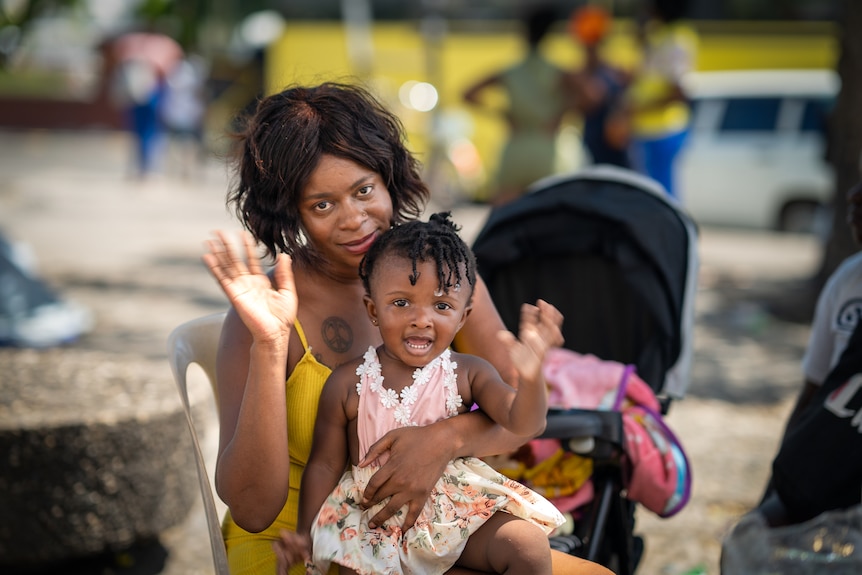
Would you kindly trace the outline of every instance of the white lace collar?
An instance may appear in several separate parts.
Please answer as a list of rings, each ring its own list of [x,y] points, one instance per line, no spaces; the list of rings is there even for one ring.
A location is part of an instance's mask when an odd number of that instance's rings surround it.
[[[364,355],[364,362],[356,368],[356,373],[361,379],[356,385],[357,394],[361,395],[364,381],[368,381],[370,391],[379,395],[380,402],[386,409],[393,410],[395,419],[400,425],[417,425],[412,419],[411,407],[415,402],[419,394],[419,389],[427,383],[438,369],[442,369],[447,412],[450,417],[456,415],[463,402],[457,388],[456,362],[450,361],[451,354],[448,348],[428,364],[415,370],[412,375],[413,383],[403,388],[399,394],[394,390],[383,387],[384,377],[381,372],[381,367],[375,347],[371,345]]]

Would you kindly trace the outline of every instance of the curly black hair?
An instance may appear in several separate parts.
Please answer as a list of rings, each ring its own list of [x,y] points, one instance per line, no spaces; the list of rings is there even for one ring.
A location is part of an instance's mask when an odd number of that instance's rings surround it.
[[[367,292],[370,294],[370,279],[373,275],[377,263],[387,255],[394,255],[412,260],[412,273],[409,281],[414,286],[418,278],[417,262],[432,261],[436,263],[439,288],[446,293],[455,286],[460,286],[465,278],[469,285],[471,297],[476,280],[476,261],[473,253],[458,233],[460,227],[451,221],[451,211],[432,214],[427,222],[415,220],[398,225],[388,230],[375,241],[361,262],[359,275]],[[462,277],[460,264],[464,264],[466,269],[466,277]]]

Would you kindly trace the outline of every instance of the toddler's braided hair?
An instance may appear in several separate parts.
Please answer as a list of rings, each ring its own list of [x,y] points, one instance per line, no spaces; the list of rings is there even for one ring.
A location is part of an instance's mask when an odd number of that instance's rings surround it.
[[[414,220],[397,225],[389,229],[376,240],[361,262],[359,275],[363,282],[366,292],[370,293],[370,279],[374,272],[376,264],[386,256],[395,255],[411,260],[412,264],[411,284],[415,285],[419,275],[416,268],[418,262],[432,261],[436,264],[439,288],[447,294],[451,288],[461,285],[465,279],[469,283],[471,298],[476,279],[476,262],[472,252],[457,232],[461,229],[451,220],[451,211],[432,214],[428,222]],[[462,277],[460,264],[464,264],[466,269],[466,278]]]

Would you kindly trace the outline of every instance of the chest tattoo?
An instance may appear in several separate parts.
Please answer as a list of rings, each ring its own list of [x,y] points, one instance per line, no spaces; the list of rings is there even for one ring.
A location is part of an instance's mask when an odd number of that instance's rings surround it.
[[[322,321],[322,337],[325,344],[333,351],[337,353],[345,353],[350,350],[353,343],[353,333],[348,323],[340,317],[332,316]]]

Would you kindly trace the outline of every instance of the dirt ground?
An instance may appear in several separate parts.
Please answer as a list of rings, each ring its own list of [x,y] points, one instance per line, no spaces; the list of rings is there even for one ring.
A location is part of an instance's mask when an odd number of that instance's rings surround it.
[[[42,275],[68,297],[91,307],[97,320],[94,331],[74,346],[165,359],[165,340],[172,327],[194,317],[225,308],[224,299],[198,259],[211,230],[238,228],[223,202],[227,179],[221,162],[213,160],[202,166],[174,161],[166,166],[165,174],[143,183],[125,177],[129,143],[122,134],[88,133],[1,132],[0,137],[0,231],[26,244]],[[718,573],[719,542],[735,521],[759,499],[785,418],[801,380],[799,364],[809,331],[805,325],[780,321],[768,313],[769,303],[794,292],[816,267],[820,249],[815,238],[702,228],[699,249],[701,261],[691,385],[686,398],[673,404],[667,422],[682,440],[693,466],[693,496],[687,507],[671,519],[661,519],[642,509],[638,512],[636,532],[644,536],[647,548],[638,573],[664,575]],[[196,504],[185,523],[166,530],[161,540],[168,553],[161,574],[182,575],[213,573],[202,507]],[[479,230],[485,214],[484,207],[467,206],[454,210],[469,240]],[[213,458],[215,419],[197,422],[209,430],[204,443],[208,457]],[[166,360],[163,375],[166,395],[176,393]]]

